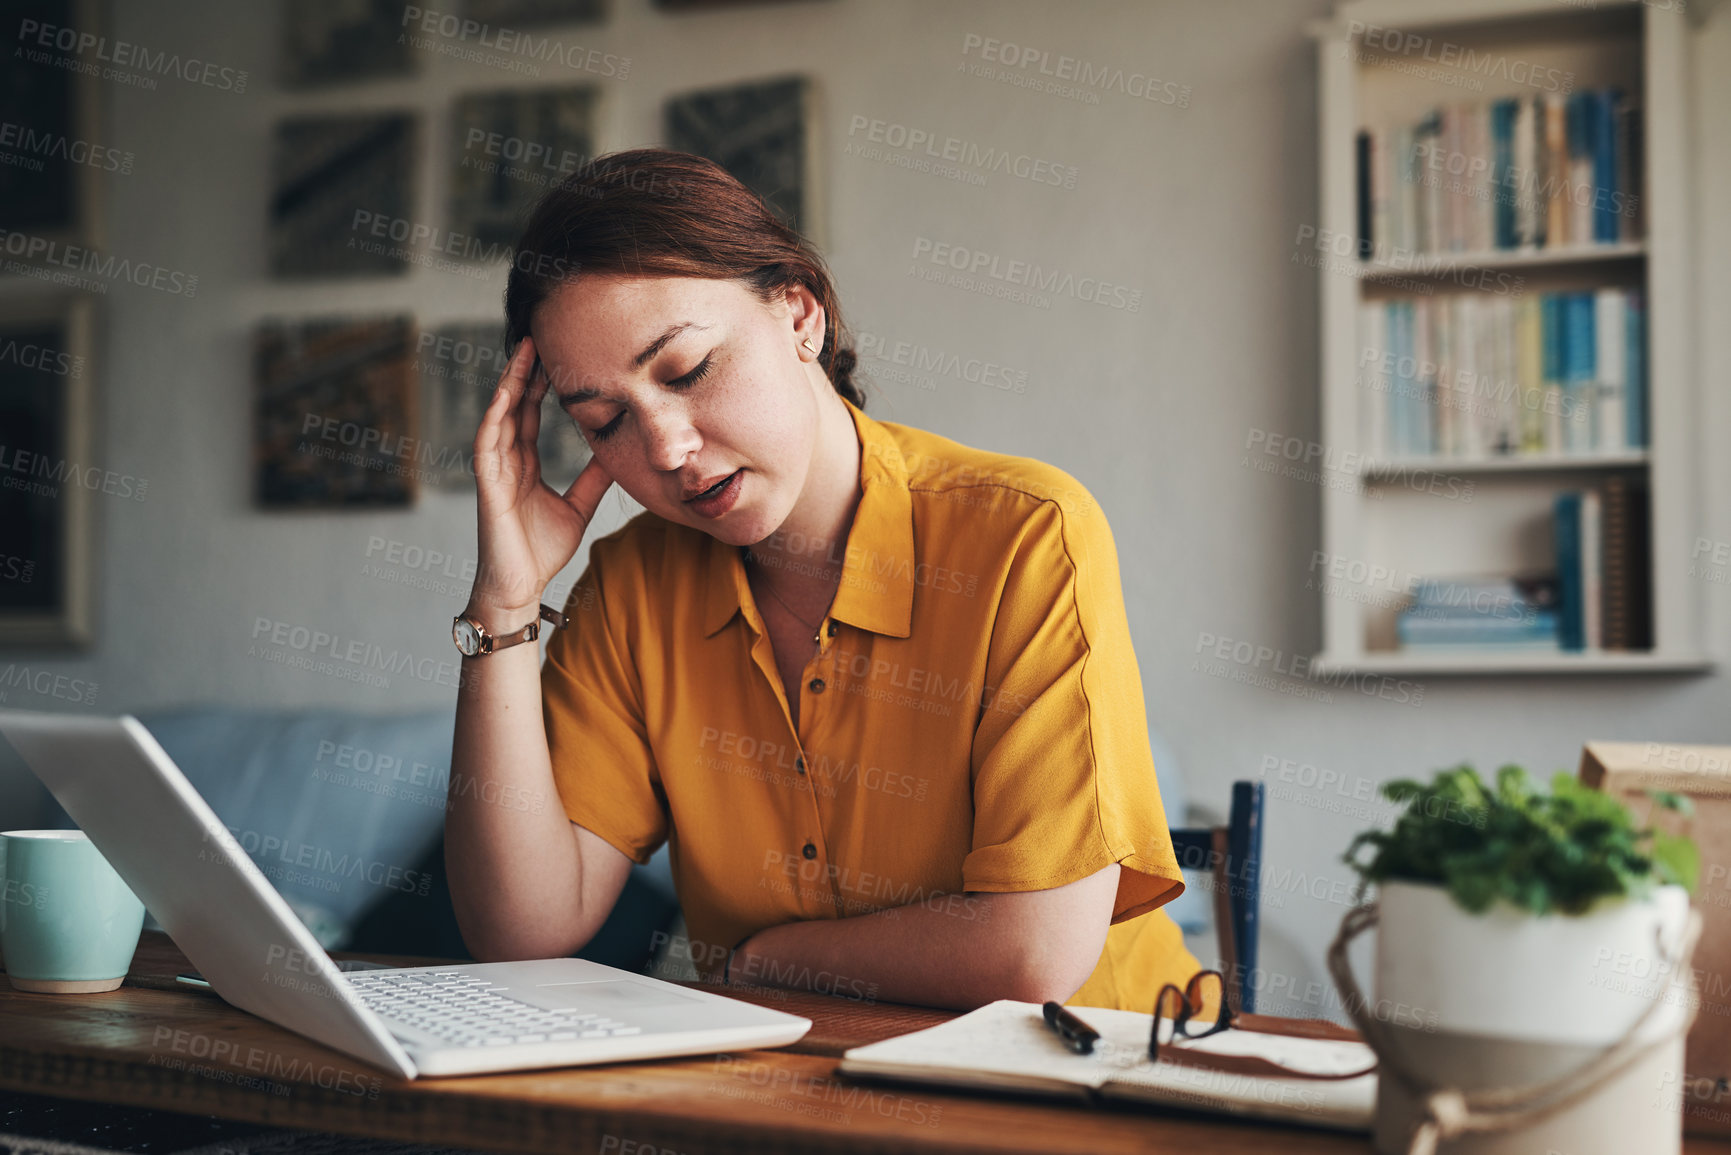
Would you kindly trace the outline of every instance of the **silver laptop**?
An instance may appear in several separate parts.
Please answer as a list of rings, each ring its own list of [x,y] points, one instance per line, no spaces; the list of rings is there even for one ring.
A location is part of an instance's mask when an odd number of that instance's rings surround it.
[[[785,1045],[801,1039],[812,1025],[807,1019],[575,958],[344,972],[333,962],[145,727],[133,717],[88,717],[0,709],[0,730],[222,998],[271,1022],[407,1078],[569,1066]]]

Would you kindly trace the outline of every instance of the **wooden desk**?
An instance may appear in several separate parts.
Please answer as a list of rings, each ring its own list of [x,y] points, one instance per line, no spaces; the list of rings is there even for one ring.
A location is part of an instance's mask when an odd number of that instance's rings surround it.
[[[0,983],[0,1087],[17,1091],[217,1116],[267,1124],[418,1142],[532,1152],[592,1152],[615,1155],[718,1152],[1173,1152],[1247,1155],[1369,1152],[1365,1137],[1149,1111],[1109,1110],[843,1082],[833,1075],[843,1049],[940,1023],[949,1013],[795,993],[768,993],[753,1000],[811,1018],[814,1029],[794,1047],[719,1056],[477,1077],[404,1081],[230,1007],[215,996],[172,981],[189,964],[163,935],[146,935],[124,987],[100,996],[25,995]],[[1690,1140],[1690,1155],[1731,1152],[1731,1147]]]

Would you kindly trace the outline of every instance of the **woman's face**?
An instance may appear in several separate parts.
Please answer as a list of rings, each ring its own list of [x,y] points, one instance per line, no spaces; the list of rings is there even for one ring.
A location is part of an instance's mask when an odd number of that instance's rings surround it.
[[[729,544],[753,544],[769,536],[786,520],[806,486],[817,438],[820,388],[831,387],[799,340],[807,335],[821,349],[824,317],[808,291],[797,287],[786,300],[768,306],[739,282],[689,277],[635,277],[591,274],[559,287],[536,311],[531,328],[536,350],[562,409],[575,420],[605,471],[638,503],[666,520],[698,528]],[[686,499],[737,472],[716,501]]]

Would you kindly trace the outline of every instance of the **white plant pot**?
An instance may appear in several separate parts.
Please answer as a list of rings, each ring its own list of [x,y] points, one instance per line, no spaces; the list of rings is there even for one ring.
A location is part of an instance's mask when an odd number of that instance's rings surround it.
[[[1572,1155],[1675,1155],[1680,1151],[1684,1024],[1691,988],[1674,963],[1689,917],[1688,894],[1680,887],[1662,887],[1647,901],[1603,901],[1585,914],[1535,916],[1501,903],[1476,916],[1457,905],[1442,886],[1389,882],[1381,886],[1372,1015],[1388,1025],[1391,1047],[1428,1084],[1470,1090],[1544,1083],[1576,1069],[1631,1028],[1657,1001],[1659,1005],[1637,1038],[1661,1043],[1644,1058],[1576,1105],[1528,1129],[1463,1137],[1440,1145],[1438,1155],[1526,1155],[1554,1150]],[[1401,1153],[1420,1114],[1419,1105],[1395,1078],[1379,1078],[1375,1146],[1384,1155]]]

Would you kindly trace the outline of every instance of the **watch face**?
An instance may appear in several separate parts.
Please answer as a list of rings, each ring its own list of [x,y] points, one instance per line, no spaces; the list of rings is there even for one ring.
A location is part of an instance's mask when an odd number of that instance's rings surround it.
[[[459,617],[453,622],[453,638],[458,649],[466,656],[475,656],[481,652],[481,638],[479,632],[473,624],[466,619]]]

